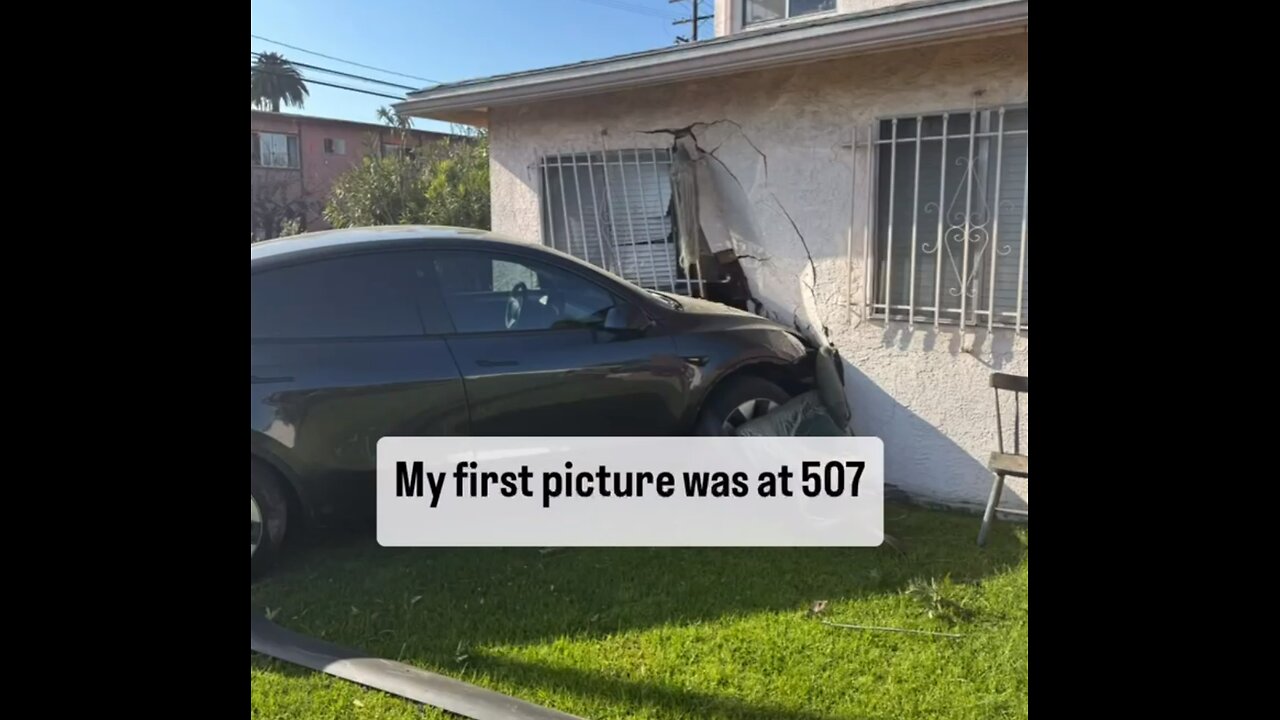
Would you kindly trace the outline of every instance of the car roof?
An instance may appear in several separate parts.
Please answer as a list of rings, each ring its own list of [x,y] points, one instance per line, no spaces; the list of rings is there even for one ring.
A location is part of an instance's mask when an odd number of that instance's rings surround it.
[[[489,250],[513,249],[525,255],[554,255],[595,275],[603,275],[629,288],[631,292],[643,295],[645,291],[607,269],[596,266],[561,250],[532,241],[524,241],[500,233],[472,228],[420,225],[362,227],[313,232],[258,242],[251,245],[251,263],[256,271],[356,251],[413,247],[437,247],[455,249],[461,245]]]
[[[443,244],[459,241],[485,240],[503,244],[527,247],[532,244],[485,230],[458,227],[415,225],[400,225],[350,228],[307,233],[254,243],[251,246],[251,261],[256,261],[304,253],[308,255],[322,254],[327,250],[338,252],[352,247],[379,244],[392,245],[407,242],[439,243]]]

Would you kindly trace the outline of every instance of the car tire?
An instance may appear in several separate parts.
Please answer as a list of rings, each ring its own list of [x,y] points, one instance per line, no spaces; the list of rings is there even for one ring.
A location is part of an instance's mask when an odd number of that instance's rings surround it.
[[[701,411],[694,433],[700,436],[726,436],[732,434],[732,428],[746,421],[760,416],[790,400],[791,396],[783,389],[771,382],[751,375],[743,375],[727,379],[720,387],[715,389]]]
[[[259,578],[269,570],[275,562],[284,539],[288,520],[288,502],[280,480],[275,472],[254,458],[251,465],[251,488],[253,535],[253,544],[251,554],[251,578]]]

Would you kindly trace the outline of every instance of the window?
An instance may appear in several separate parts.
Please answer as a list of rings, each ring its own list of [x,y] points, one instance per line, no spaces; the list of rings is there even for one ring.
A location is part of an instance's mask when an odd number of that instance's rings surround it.
[[[669,149],[631,149],[614,151],[544,156],[538,168],[542,188],[541,199],[543,243],[611,272],[642,287],[688,293],[688,281],[681,278],[673,227],[672,188],[672,158]]]
[[[463,333],[567,329],[600,326],[616,300],[602,288],[564,269],[515,257],[471,252],[447,252],[439,255],[434,264],[444,300],[457,331]]]
[[[279,168],[300,168],[298,141],[298,136],[275,133],[251,133],[252,161],[255,166]]]
[[[883,119],[878,124],[874,224],[874,282],[870,288],[869,303],[873,316],[912,321],[1026,329],[1029,321],[1027,258],[1028,218],[1028,109],[1024,106]]]
[[[835,10],[836,0],[744,0],[743,26]]]
[[[357,255],[317,261],[264,271],[254,275],[251,283],[252,335],[255,339],[317,339],[411,337],[450,331],[443,308],[423,307],[419,313],[419,304],[428,302],[432,294],[423,291],[431,280],[429,258],[423,253],[396,252]]]
[[[330,155],[346,155],[346,146],[345,139],[324,138],[324,153]]]
[[[392,157],[403,153],[407,157],[413,157],[413,148],[401,144],[384,142],[382,145],[382,153],[384,157]]]

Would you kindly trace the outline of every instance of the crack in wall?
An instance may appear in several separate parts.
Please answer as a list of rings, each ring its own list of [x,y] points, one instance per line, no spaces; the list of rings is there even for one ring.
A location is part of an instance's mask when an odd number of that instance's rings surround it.
[[[672,136],[674,141],[683,138],[691,139],[696,150],[702,155],[715,161],[731,177],[748,200],[750,195],[741,180],[725,162],[715,154],[728,141],[723,141],[709,151],[702,147],[694,128],[708,128],[723,124],[732,125],[743,139],[755,152],[760,158],[764,174],[764,185],[768,188],[769,180],[768,157],[750,137],[740,123],[728,118],[722,118],[714,121],[698,121],[682,127],[641,130],[639,134],[667,134]],[[820,312],[821,304],[818,299],[815,284],[818,278],[818,270],[808,242],[793,216],[772,189],[768,189],[769,196],[788,222],[804,250],[812,274],[813,282],[801,279],[801,283],[809,293],[816,311]],[[751,259],[764,263],[767,259],[738,254],[735,247],[734,256],[739,259]],[[824,337],[830,338],[830,332],[823,318],[822,333]],[[793,307],[793,324],[798,328],[798,309]]]

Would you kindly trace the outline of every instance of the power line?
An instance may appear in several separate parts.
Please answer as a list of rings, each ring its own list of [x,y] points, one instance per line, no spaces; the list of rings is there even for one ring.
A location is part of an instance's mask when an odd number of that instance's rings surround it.
[[[621,0],[579,0],[602,7],[607,8],[665,19],[670,19],[670,15],[655,8],[635,4]]]
[[[404,90],[411,92],[418,90],[419,88],[411,86],[402,85],[354,74],[334,70],[327,68],[294,61],[285,61],[293,66],[315,70],[320,72],[359,80],[371,83]],[[260,58],[262,54],[251,51],[251,57]]]
[[[667,0],[671,4],[682,2],[689,2],[691,10],[691,17],[674,20],[671,24],[676,25],[689,24],[692,28],[691,39],[681,36],[677,36],[676,41],[677,44],[690,42],[697,42],[699,39],[699,32],[701,23],[712,18],[702,13],[701,0]]]
[[[411,75],[363,64],[310,50],[278,41],[251,33],[251,37],[258,40],[294,50],[350,65],[388,74],[442,85],[442,81]]]
[[[396,100],[405,100],[404,96],[391,95],[353,87],[304,78],[303,83],[309,85],[318,85],[385,98]],[[277,70],[250,65],[252,70],[280,76],[288,76],[288,74]]]

